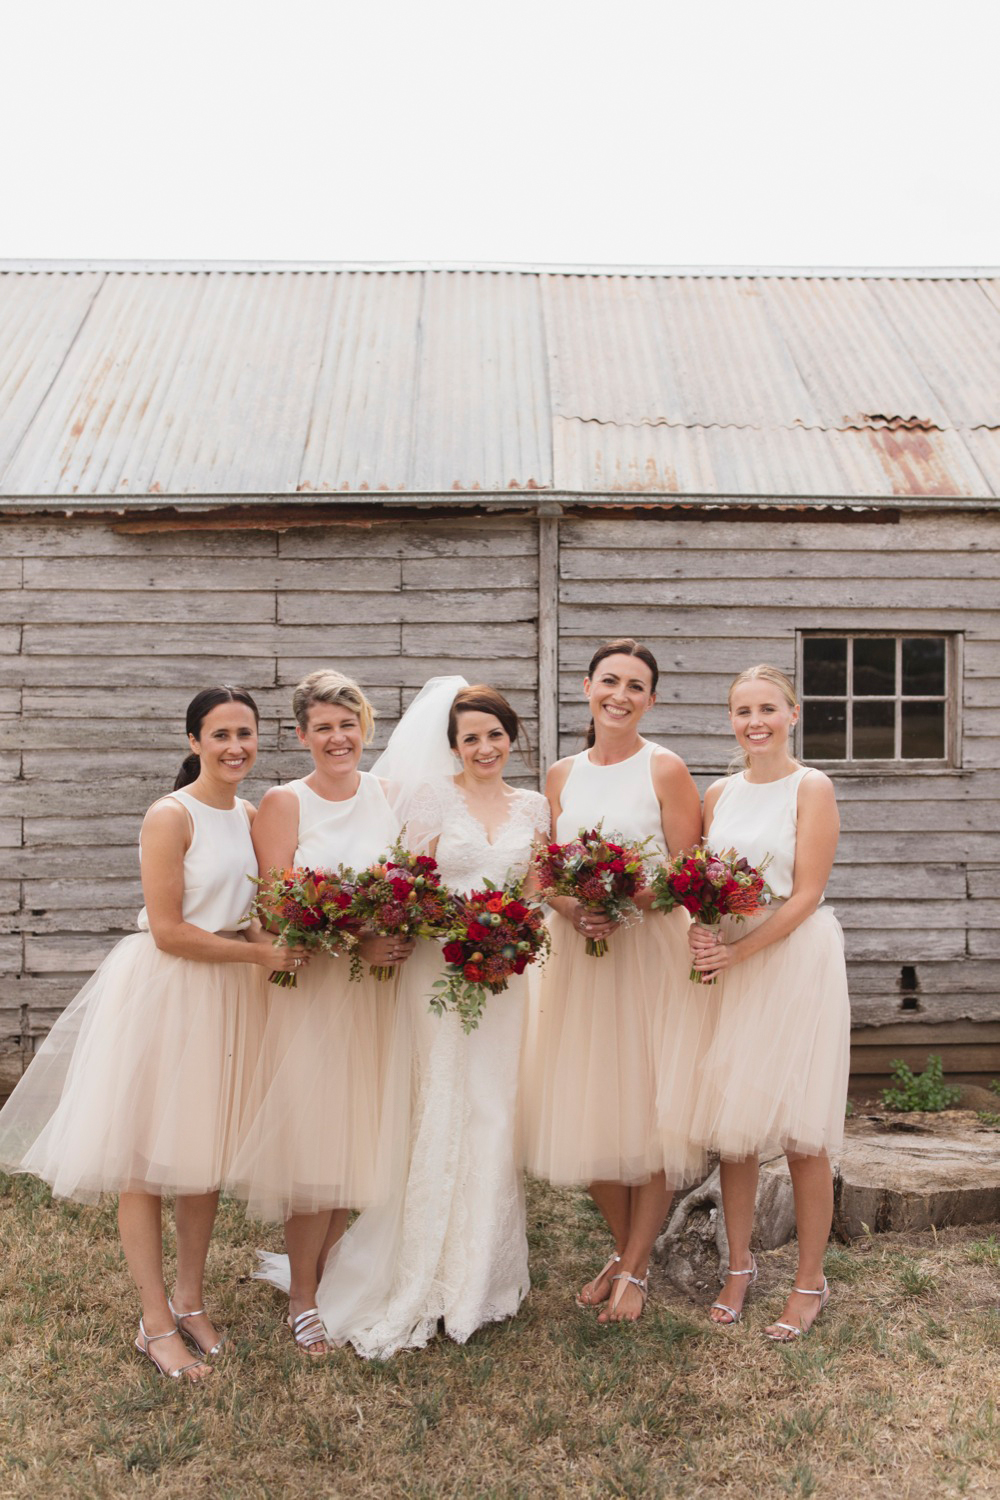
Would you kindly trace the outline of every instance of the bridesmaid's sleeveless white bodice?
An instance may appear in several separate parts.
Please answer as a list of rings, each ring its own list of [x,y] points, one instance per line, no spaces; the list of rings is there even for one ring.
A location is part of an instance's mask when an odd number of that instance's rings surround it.
[[[560,797],[560,813],[555,834],[557,841],[566,842],[575,838],[581,828],[592,828],[598,819],[603,819],[603,832],[607,835],[619,832],[628,842],[641,842],[649,837],[654,841],[651,846],[664,852],[661,809],[652,781],[652,762],[656,747],[650,742],[643,742],[641,748],[625,761],[610,765],[598,765],[591,760],[589,750],[572,757],[571,768]]]
[[[253,847],[247,806],[238,798],[232,809],[220,809],[207,805],[182,789],[171,794],[171,798],[185,808],[191,820],[192,838],[184,857],[183,920],[203,930],[214,933],[236,931],[248,925],[250,907],[256,891],[250,880],[257,874],[257,862]],[[137,917],[140,931],[149,931],[147,912],[144,906]]]
[[[769,853],[773,857],[763,873],[776,899],[787,899],[792,893],[794,873],[797,827],[797,803],[799,788],[810,768],[801,767],[775,782],[750,783],[744,773],[735,774],[725,782],[715,807],[710,832],[711,847],[718,850],[734,848],[753,865],[758,866]]]
[[[288,783],[299,803],[298,841],[294,859],[295,865],[321,869],[339,865],[362,869],[388,851],[399,832],[398,820],[389,805],[380,780],[370,773],[360,772],[358,789],[353,797],[339,801],[330,801],[318,795],[302,779]]]

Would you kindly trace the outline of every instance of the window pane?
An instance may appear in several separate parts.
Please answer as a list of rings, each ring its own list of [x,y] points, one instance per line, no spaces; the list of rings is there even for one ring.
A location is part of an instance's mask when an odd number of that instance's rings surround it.
[[[945,694],[945,642],[943,638],[904,638],[902,645],[902,659],[903,693],[921,696]]]
[[[903,703],[902,707],[902,757],[907,758],[928,758],[941,759],[945,757],[945,703]]]
[[[806,637],[803,641],[803,693],[810,696],[824,694],[847,695],[847,638],[824,638]]]
[[[817,701],[809,701],[803,707],[803,754],[806,761],[817,759],[842,760],[846,758],[846,707],[844,703]]]
[[[856,702],[853,706],[853,759],[893,759],[895,754],[894,741],[894,717],[895,705],[891,702]]]
[[[853,643],[854,657],[854,696],[892,696],[896,692],[895,669],[896,641],[892,638],[855,638]]]

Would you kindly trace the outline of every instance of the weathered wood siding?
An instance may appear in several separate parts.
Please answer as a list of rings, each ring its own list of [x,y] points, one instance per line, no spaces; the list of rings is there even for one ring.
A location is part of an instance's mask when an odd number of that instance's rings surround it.
[[[963,1023],[1000,1020],[1000,840],[1000,518],[986,515],[919,515],[884,524],[853,517],[831,521],[733,516],[702,521],[642,518],[565,520],[559,525],[560,742],[563,754],[578,749],[586,715],[579,686],[594,644],[613,634],[634,633],[652,647],[662,667],[659,700],[648,720],[649,732],[685,757],[703,789],[725,770],[734,746],[723,704],[732,675],[756,661],[768,661],[794,674],[796,632],[809,629],[961,631],[964,637],[960,769],[836,777],[844,833],[828,891],[846,932],[855,1026],[895,1026],[887,1045],[922,1060],[921,1029],[911,1047],[901,1045],[897,1022],[950,1023],[951,1046],[959,1047]],[[1000,1072],[997,1027],[979,1033],[966,1024],[965,1037],[979,1046],[977,1068],[967,1047],[953,1060],[960,1073]],[[862,1066],[863,1033],[855,1038],[856,1066]]]
[[[1000,522],[990,515],[925,515],[877,524],[857,515],[823,521],[735,512],[729,519],[656,519],[641,511],[612,518],[397,520],[366,525],[329,519],[283,531],[167,521],[0,520],[0,951],[0,1094],[30,1056],[36,1040],[119,935],[132,930],[140,898],[135,840],[142,811],[169,787],[184,749],[183,710],[194,690],[213,681],[240,680],[256,694],[264,715],[259,764],[248,795],[305,770],[288,709],[293,683],[318,665],[336,665],[359,677],[380,710],[378,746],[424,679],[445,670],[492,682],[510,695],[538,745],[539,654],[545,684],[557,679],[560,752],[579,749],[587,714],[579,686],[594,645],[612,634],[635,633],[653,646],[663,669],[649,732],[683,754],[703,787],[724,771],[733,746],[723,705],[732,674],[755,659],[794,669],[796,631],[813,628],[957,630],[963,633],[962,765],[954,770],[837,777],[844,832],[829,892],[848,935],[857,1071],[881,1076],[890,1050],[921,1062],[927,1050],[942,1050],[953,1073],[1000,1075],[1000,959],[997,825],[1000,805]]]
[[[101,521],[0,521],[0,847],[0,1094],[5,1092],[58,1012],[121,934],[134,930],[140,895],[136,837],[144,808],[170,788],[186,747],[183,718],[186,704],[198,688],[219,681],[239,682],[254,692],[263,714],[260,756],[246,795],[258,799],[267,785],[305,773],[308,761],[295,738],[289,700],[294,683],[318,666],[334,665],[360,679],[379,710],[377,749],[425,678],[445,670],[492,682],[508,694],[537,743],[537,536],[534,521],[496,519],[483,546],[483,520],[399,521],[394,524],[312,526],[297,530],[129,530]],[[535,781],[525,765],[514,765],[522,780]]]

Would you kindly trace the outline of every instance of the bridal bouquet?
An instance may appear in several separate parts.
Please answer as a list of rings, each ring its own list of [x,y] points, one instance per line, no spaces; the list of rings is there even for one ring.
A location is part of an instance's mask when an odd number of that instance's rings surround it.
[[[520,975],[528,965],[543,958],[551,942],[540,909],[522,902],[523,881],[499,888],[484,880],[485,889],[454,897],[451,920],[444,941],[445,976],[434,983],[430,1006],[439,1016],[450,1010],[459,1015],[464,1032],[469,1033],[478,1026],[488,993],[503,993],[511,975]]]
[[[733,848],[717,853],[700,844],[689,855],[682,854],[656,869],[652,883],[654,909],[669,912],[682,905],[700,925],[717,930],[723,916],[729,915],[741,920],[760,911],[770,901],[772,893],[762,875],[772,857],[768,855],[756,869]],[[716,983],[715,978],[703,980],[699,971],[692,968],[689,976],[692,982]]]
[[[452,894],[442,885],[436,860],[429,856],[412,854],[402,843],[405,828],[387,855],[354,877],[354,895],[350,913],[360,928],[377,935],[424,939],[439,937],[449,926]],[[370,965],[370,972],[378,981],[394,978],[396,965]],[[352,956],[352,979],[361,977],[361,960],[355,952]]]
[[[258,888],[249,914],[259,918],[265,927],[278,932],[278,946],[302,946],[332,954],[353,946],[359,925],[350,914],[354,893],[348,877],[350,872],[327,872],[304,867],[282,870],[272,869],[266,877],[249,877]],[[297,973],[292,970],[271,972],[269,981],[281,987],[297,987]]]
[[[544,897],[567,896],[619,923],[626,922],[639,914],[634,897],[647,886],[646,861],[650,857],[646,847],[652,840],[647,839],[638,844],[629,844],[619,834],[605,835],[602,830],[603,819],[593,830],[581,829],[576,839],[563,844],[553,843],[538,845],[534,855],[534,868]],[[601,957],[608,951],[608,939],[587,938],[586,954]]]

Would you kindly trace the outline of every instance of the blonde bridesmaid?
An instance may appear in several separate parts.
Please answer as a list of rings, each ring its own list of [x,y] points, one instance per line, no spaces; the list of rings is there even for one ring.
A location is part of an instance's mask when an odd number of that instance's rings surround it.
[[[217,687],[199,693],[186,710],[190,751],[171,794],[154,803],[145,816],[139,841],[145,907],[138,917],[139,932],[118,943],[57,1022],[0,1116],[0,1162],[9,1171],[32,1173],[49,1183],[56,1196],[94,1203],[103,1191],[119,1193],[118,1219],[123,1250],[143,1306],[135,1346],[166,1376],[198,1381],[210,1373],[209,1359],[220,1352],[223,1340],[204,1308],[203,1276],[221,1182],[227,1170],[264,1026],[266,971],[291,968],[304,957],[293,949],[279,949],[247,919],[256,864],[251,838],[254,808],[235,794],[257,756],[258,712],[251,696],[239,688]],[[167,1298],[162,1263],[162,1195],[175,1194],[177,1264],[173,1298]]]
[[[288,1322],[299,1348],[313,1356],[327,1353],[327,1338],[317,1306],[317,1288],[330,1250],[343,1233],[351,1209],[371,1204],[379,1196],[377,1147],[385,1056],[394,1012],[397,980],[381,982],[369,976],[369,965],[402,965],[414,946],[405,940],[370,936],[362,939],[363,978],[351,981],[347,957],[317,955],[294,988],[274,991],[245,1130],[226,1185],[258,1217],[284,1222],[288,1260],[277,1282],[290,1296]],[[401,829],[381,779],[358,768],[363,750],[374,734],[374,710],[357,683],[336,671],[321,670],[308,675],[294,690],[292,703],[299,741],[309,750],[314,767],[307,776],[266,792],[254,828],[254,841],[261,872],[293,866],[364,868],[387,851]]]
[[[706,1012],[687,976],[686,914],[679,911],[668,917],[650,911],[648,892],[639,897],[644,919],[624,929],[572,899],[554,898],[553,952],[542,976],[529,1045],[525,1099],[529,1171],[556,1183],[586,1185],[610,1228],[615,1247],[606,1265],[578,1291],[578,1305],[590,1309],[607,1303],[600,1321],[636,1320],[646,1300],[648,1260],[675,1187],[697,1174],[701,1155],[689,1145],[685,1116],[691,1102],[689,1083],[707,1027]],[[554,765],[546,781],[556,839],[563,843],[603,819],[604,829],[673,853],[694,843],[700,831],[700,803],[695,785],[681,758],[643,738],[639,727],[656,700],[658,667],[650,651],[629,637],[607,643],[594,654],[583,688],[592,714],[587,749]],[[681,1064],[677,1073],[683,1084],[665,1128],[657,1115],[657,1068],[665,1036]],[[586,938],[610,938],[609,950],[601,959],[586,955]]]
[[[842,931],[832,911],[822,903],[838,840],[839,821],[833,785],[824,773],[799,764],[791,752],[791,735],[800,711],[792,682],[776,668],[762,664],[740,673],[729,692],[729,718],[743,757],[743,769],[715,783],[706,794],[703,832],[714,848],[734,847],[754,865],[772,855],[766,877],[777,899],[764,915],[739,924],[725,917],[720,941],[704,927],[692,926],[689,937],[696,968],[707,978],[717,976],[720,1005],[716,1036],[703,1067],[692,1132],[697,1141],[721,1152],[721,1185],[729,1247],[729,1272],[709,1316],[723,1326],[740,1321],[745,1297],[758,1272],[750,1247],[760,1151],[784,1150],[794,1191],[798,1245],[798,1272],[780,1319],[764,1330],[769,1339],[787,1343],[808,1332],[829,1298],[822,1262],[832,1222],[833,1190],[830,1159],[842,1144],[849,1066],[849,1006]]]

